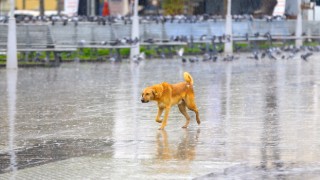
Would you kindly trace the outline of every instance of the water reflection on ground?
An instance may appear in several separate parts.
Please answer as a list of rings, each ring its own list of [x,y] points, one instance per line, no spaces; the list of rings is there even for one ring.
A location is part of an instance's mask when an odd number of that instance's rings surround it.
[[[128,178],[133,179],[173,179],[208,178],[278,179],[286,178],[307,179],[320,177],[320,119],[319,110],[320,63],[315,55],[307,63],[299,59],[274,61],[256,61],[243,58],[233,62],[203,62],[182,64],[179,59],[146,61],[139,65],[131,65],[127,63],[113,64],[98,63],[94,64],[64,64],[58,68],[35,68],[21,69],[12,73],[4,69],[0,70],[0,115],[0,179],[9,178],[42,179],[47,176],[53,179],[75,179],[80,178],[93,179],[97,178],[108,179]],[[164,131],[157,130],[159,124],[155,122],[157,108],[154,103],[144,104],[140,102],[141,90],[146,86],[165,81],[172,83],[181,81],[184,70],[190,72],[195,80],[196,101],[199,107],[202,124],[197,126],[193,112],[189,112],[192,119],[189,129],[180,129],[185,120],[177,108],[173,108],[169,116],[168,125]]]

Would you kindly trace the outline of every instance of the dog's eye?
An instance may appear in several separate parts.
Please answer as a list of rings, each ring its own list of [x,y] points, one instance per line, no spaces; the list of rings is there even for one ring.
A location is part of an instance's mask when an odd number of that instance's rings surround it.
[[[146,95],[149,95],[149,93],[146,93]]]

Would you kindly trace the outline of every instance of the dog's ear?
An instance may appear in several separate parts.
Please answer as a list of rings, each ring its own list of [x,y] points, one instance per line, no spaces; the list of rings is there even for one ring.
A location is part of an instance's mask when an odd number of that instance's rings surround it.
[[[160,84],[161,85],[157,85],[153,87],[153,91],[152,92],[155,98],[160,98],[162,95],[164,89],[162,85]]]

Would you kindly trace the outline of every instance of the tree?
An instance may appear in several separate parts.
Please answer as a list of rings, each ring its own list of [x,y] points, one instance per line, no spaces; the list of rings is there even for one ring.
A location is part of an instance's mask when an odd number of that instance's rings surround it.
[[[167,15],[172,15],[183,14],[184,10],[184,0],[164,0],[163,2],[163,6],[164,14]]]

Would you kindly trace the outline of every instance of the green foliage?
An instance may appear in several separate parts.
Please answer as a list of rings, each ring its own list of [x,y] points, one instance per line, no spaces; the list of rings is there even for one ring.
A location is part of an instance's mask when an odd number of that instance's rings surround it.
[[[88,48],[83,48],[82,51],[82,55],[86,57],[90,56],[88,57],[90,57],[92,49]]]
[[[318,46],[320,44],[317,42],[304,42],[304,45],[307,46]]]
[[[130,49],[128,48],[122,48],[124,49],[120,49],[120,55],[126,57],[128,57],[130,54]]]
[[[67,60],[74,59],[76,57],[75,53],[71,52],[63,52],[62,51],[61,56],[63,60]],[[53,58],[53,54],[51,52],[50,56],[50,59]]]
[[[192,47],[194,48],[184,47],[185,51],[184,49],[185,54],[197,54],[201,53],[201,49],[197,46]]]
[[[6,55],[1,54],[0,56],[0,60],[5,60],[6,59]]]
[[[266,49],[270,48],[270,43],[268,42],[260,42],[262,43],[258,44],[258,48],[262,49]],[[283,46],[283,44],[275,43],[274,44],[273,42],[272,47],[279,47]]]
[[[162,52],[165,54],[169,54],[171,52],[170,49],[167,48],[163,48]]]
[[[248,48],[248,44],[246,43],[238,43],[235,45],[234,43],[234,50],[236,46],[240,48],[240,49],[244,49]]]
[[[162,8],[163,8],[165,16],[166,15],[172,15],[183,14],[184,8],[184,1],[186,0],[164,0],[162,4]]]
[[[19,65],[41,65],[44,63],[42,62],[31,62],[19,61]]]
[[[147,51],[147,50],[146,46],[140,46],[140,51],[143,52]]]
[[[206,49],[206,44],[201,44],[195,43],[192,48],[187,45],[179,46],[171,47],[173,46],[148,46],[150,47],[144,46],[140,46],[140,52],[144,52],[147,58],[154,57],[159,57],[163,53],[166,55],[175,55],[177,49],[184,48],[185,55],[191,55],[202,54],[202,49]],[[103,57],[104,58],[108,57],[111,54],[115,53],[116,49],[100,49],[82,48],[74,52],[63,52],[60,54],[63,61],[73,61],[77,56],[80,60],[89,61],[95,61],[99,58]],[[46,56],[46,52],[42,52],[39,54],[40,62],[35,62],[33,61],[37,53],[35,52],[29,52],[27,58],[25,53],[18,53],[19,65],[27,65],[25,66],[44,64],[44,60]],[[265,49],[270,48],[270,43],[266,41],[257,41],[256,43],[252,42],[249,45],[245,42],[234,42],[234,49],[239,48],[242,52],[249,51],[255,46],[260,49]],[[120,56],[124,58],[128,58],[130,54],[130,48],[119,49]],[[6,55],[2,54],[0,56],[0,64],[3,68],[6,63]],[[311,42],[305,41],[304,44],[306,46],[316,46],[320,43],[316,42]],[[283,46],[283,42],[274,42],[271,47],[279,47]],[[50,61],[54,61],[54,53],[50,51],[49,56]],[[218,50],[223,50],[224,44],[216,46]],[[285,45],[294,45],[294,41],[287,41]],[[211,49],[214,47],[210,44],[209,47]]]
[[[201,53],[201,49],[197,48],[193,48],[192,50],[191,48],[191,53],[193,54],[197,54]]]
[[[152,56],[153,57],[157,55],[157,53],[155,49],[153,48],[148,48],[145,46],[140,46],[140,52],[144,52],[146,56],[147,57],[151,57]]]
[[[110,50],[108,49],[98,49],[97,52],[98,56],[109,56],[110,52]]]
[[[140,51],[145,53],[147,57],[154,56],[158,55],[156,54],[158,53],[154,50],[156,49],[150,49],[146,50],[142,50]]]

